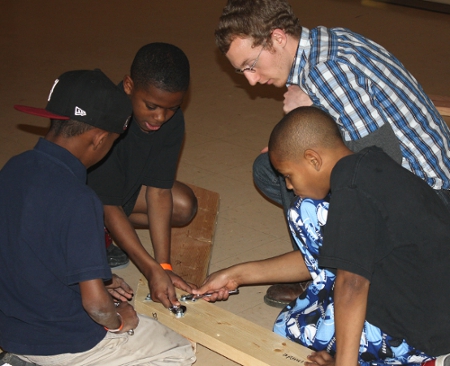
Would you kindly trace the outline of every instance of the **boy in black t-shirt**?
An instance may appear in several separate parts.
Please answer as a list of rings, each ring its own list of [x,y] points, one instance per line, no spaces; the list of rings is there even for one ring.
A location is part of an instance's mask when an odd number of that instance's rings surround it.
[[[130,74],[123,78],[123,90],[130,97],[133,108],[133,116],[129,128],[115,144],[106,159],[89,171],[88,184],[98,195],[104,204],[105,218],[105,225],[120,248],[124,250],[148,280],[153,300],[161,302],[166,307],[179,304],[175,294],[174,286],[190,292],[192,287],[173,272],[170,263],[171,226],[184,226],[193,219],[197,209],[197,203],[195,195],[189,187],[175,180],[176,169],[179,154],[184,136],[184,119],[180,107],[189,85],[189,62],[184,52],[175,46],[164,43],[151,43],[141,48],[137,53],[131,67]],[[156,258],[152,258],[140,242],[134,227],[148,227]]]
[[[305,365],[331,365],[360,366],[398,364],[418,365],[450,352],[450,313],[447,306],[450,301],[450,273],[447,268],[450,260],[450,213],[433,189],[421,179],[403,168],[379,148],[369,147],[355,154],[345,146],[336,123],[327,113],[317,107],[300,107],[286,115],[273,131],[269,143],[269,155],[272,164],[285,179],[287,187],[298,197],[288,214],[290,228],[299,250],[266,260],[239,264],[210,275],[203,286],[193,293],[200,294],[215,292],[207,301],[222,300],[228,298],[228,291],[245,284],[288,282],[312,280],[307,290],[281,312],[274,326],[275,332],[314,350]],[[450,354],[437,358],[436,365],[447,365],[450,361]]]

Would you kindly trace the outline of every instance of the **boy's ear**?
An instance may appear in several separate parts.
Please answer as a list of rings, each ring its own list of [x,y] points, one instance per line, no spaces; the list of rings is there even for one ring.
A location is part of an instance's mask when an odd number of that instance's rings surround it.
[[[133,81],[129,75],[125,75],[123,80],[123,84],[124,90],[127,95],[131,95],[134,87],[134,85]]]
[[[308,164],[312,166],[314,170],[319,171],[322,167],[323,161],[321,155],[314,150],[310,149],[306,149],[304,153],[304,158]]]
[[[96,150],[102,146],[106,139],[109,134],[109,132],[100,129],[96,129],[95,133],[93,133],[92,138],[92,145],[94,150]]]

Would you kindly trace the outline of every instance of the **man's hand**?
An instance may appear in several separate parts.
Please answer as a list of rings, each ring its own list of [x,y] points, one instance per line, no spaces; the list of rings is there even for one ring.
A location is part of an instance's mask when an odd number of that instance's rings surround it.
[[[286,113],[288,113],[294,109],[301,106],[311,106],[313,103],[309,97],[299,86],[295,85],[290,85],[287,87],[287,91],[284,95],[283,110]]]
[[[307,355],[308,360],[304,364],[307,366],[313,366],[317,365],[322,366],[333,366],[335,365],[335,361],[333,357],[325,351],[318,351],[320,352],[315,352],[308,356]]]
[[[108,291],[114,299],[121,301],[128,301],[132,299],[133,295],[133,289],[120,277],[114,274],[113,273],[111,281],[105,281],[105,286]]]

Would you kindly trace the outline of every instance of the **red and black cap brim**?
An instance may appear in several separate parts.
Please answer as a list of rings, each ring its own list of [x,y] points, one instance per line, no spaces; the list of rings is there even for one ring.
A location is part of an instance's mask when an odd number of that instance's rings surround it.
[[[58,115],[50,112],[45,109],[32,107],[21,105],[14,105],[14,108],[19,111],[29,114],[47,118],[51,119],[64,120],[68,120],[71,118],[70,117]]]

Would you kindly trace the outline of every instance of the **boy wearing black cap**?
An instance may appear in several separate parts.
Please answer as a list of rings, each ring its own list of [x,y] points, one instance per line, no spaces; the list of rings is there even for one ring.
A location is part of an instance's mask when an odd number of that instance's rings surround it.
[[[100,365],[147,364],[153,360],[176,359],[179,365],[190,365],[195,359],[189,342],[155,321],[138,315],[128,301],[132,298],[133,290],[120,278],[112,275],[105,255],[102,205],[96,195],[86,184],[86,169],[101,160],[107,153],[116,139],[127,127],[132,107],[127,97],[99,70],[68,71],[58,78],[51,89],[46,109],[15,106],[18,110],[51,119],[51,127],[44,139],[40,139],[34,149],[23,153],[9,160],[0,172],[0,232],[0,292],[4,295],[0,305],[0,347],[9,352],[2,355],[2,360],[12,365],[21,363],[45,365]]]

